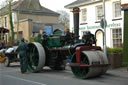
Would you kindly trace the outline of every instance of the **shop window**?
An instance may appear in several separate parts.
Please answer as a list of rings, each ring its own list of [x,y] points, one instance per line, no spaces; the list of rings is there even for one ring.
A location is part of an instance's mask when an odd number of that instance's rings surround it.
[[[81,10],[81,23],[85,23],[87,20],[87,9],[85,8]]]
[[[98,5],[100,6],[96,6],[96,21],[100,21],[102,19],[103,15],[103,9],[102,5]]]
[[[113,2],[113,14],[114,20],[116,18],[120,18],[121,16],[121,5],[120,1],[116,1],[118,2]]]
[[[112,29],[112,35],[113,47],[121,47],[122,45],[122,29],[120,28],[116,28],[118,29]]]

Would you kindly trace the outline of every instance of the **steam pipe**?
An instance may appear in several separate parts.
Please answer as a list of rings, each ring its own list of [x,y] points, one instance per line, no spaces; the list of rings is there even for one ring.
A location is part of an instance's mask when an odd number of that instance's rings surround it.
[[[77,7],[73,8],[73,9],[72,13],[73,11],[74,21],[74,37],[75,41],[74,39],[75,44],[77,42],[79,42],[79,15],[80,9]]]

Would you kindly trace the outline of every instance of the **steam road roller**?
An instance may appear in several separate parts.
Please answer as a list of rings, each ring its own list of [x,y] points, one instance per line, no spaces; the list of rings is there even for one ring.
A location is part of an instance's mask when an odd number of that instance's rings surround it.
[[[79,39],[79,12],[80,12],[79,8],[75,7],[74,9],[73,7],[74,23],[74,33],[70,33],[67,29],[64,33],[60,34],[56,32],[58,31],[54,31],[52,35],[48,35],[45,33],[40,34],[40,36],[38,40],[38,42],[33,42],[28,44],[28,49],[29,47],[28,54],[27,54],[29,58],[28,59],[29,63],[28,64],[28,70],[31,72],[37,72],[43,69],[44,66],[49,66],[51,69],[56,70],[64,70],[65,66],[65,62],[64,61],[68,58],[66,57],[71,56],[71,63],[69,64],[73,73],[76,77],[84,79],[87,78],[99,76],[103,74],[107,71],[109,63],[108,64],[108,60],[105,54],[102,52],[101,47],[96,46],[96,39],[94,35],[90,32],[85,32],[87,33],[83,34],[82,39]]]

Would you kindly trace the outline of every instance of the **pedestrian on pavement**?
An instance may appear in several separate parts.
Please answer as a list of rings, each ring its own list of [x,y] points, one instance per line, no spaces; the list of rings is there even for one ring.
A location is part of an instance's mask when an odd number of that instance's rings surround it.
[[[20,57],[20,63],[21,73],[25,73],[24,74],[28,73],[27,70],[28,63],[27,54],[28,46],[27,48],[27,43],[25,43],[24,38],[22,38],[20,43],[18,47],[18,53]]]
[[[3,42],[1,42],[0,45],[0,49],[3,49],[5,47]]]

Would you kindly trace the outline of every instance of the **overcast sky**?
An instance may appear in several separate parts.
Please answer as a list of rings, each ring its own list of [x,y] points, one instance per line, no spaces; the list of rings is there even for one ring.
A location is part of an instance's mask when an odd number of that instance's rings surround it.
[[[69,11],[65,9],[64,6],[74,1],[77,1],[75,0],[40,0],[41,5],[54,11],[60,10],[64,10]],[[4,0],[0,0],[0,3],[1,5],[3,1],[6,1]]]
[[[64,6],[76,0],[40,0],[41,5],[46,7],[50,9],[55,11],[58,10],[65,10]]]

